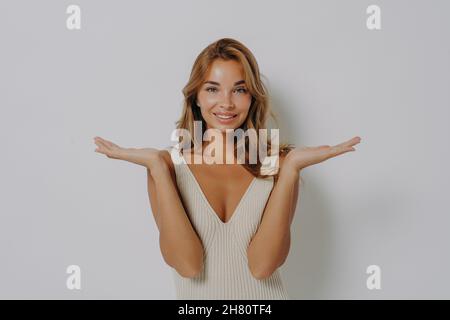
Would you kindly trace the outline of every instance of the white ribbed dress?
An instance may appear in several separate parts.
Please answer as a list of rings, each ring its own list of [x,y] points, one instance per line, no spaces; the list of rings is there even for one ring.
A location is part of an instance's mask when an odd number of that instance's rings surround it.
[[[278,269],[268,278],[260,280],[253,277],[248,267],[247,248],[260,223],[264,209],[274,183],[273,177],[265,178],[254,178],[239,203],[230,220],[225,223],[219,218],[205,196],[192,172],[178,150],[171,154],[175,169],[177,186],[180,192],[185,209],[194,228],[198,234],[204,246],[204,268],[200,275],[194,278],[184,278],[173,268],[177,299],[212,299],[216,300],[229,299],[257,300],[262,299],[290,299],[285,289]],[[175,154],[178,160],[173,159]]]

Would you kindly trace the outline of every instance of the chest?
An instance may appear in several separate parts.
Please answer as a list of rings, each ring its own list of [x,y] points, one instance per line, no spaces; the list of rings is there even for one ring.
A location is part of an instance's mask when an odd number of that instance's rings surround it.
[[[254,176],[241,165],[233,164],[219,164],[215,165],[201,164],[189,164],[188,168],[200,188],[199,192],[202,192],[214,212],[223,223],[227,223],[233,216],[239,204],[243,199],[254,180]]]

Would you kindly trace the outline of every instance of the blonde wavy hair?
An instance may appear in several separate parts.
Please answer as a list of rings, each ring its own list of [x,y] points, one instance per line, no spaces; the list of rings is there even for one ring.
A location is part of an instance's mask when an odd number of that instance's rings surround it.
[[[192,139],[190,147],[197,145],[194,140],[194,121],[202,121],[202,137],[206,130],[206,123],[201,114],[201,111],[197,104],[197,95],[213,62],[217,59],[230,60],[234,60],[240,63],[243,68],[244,76],[244,80],[248,90],[252,97],[248,114],[246,119],[240,128],[246,130],[251,128],[256,130],[257,136],[257,140],[258,146],[260,141],[259,129],[266,129],[266,124],[269,116],[273,118],[275,123],[279,123],[271,109],[268,92],[262,80],[257,62],[254,56],[249,49],[240,42],[230,38],[222,38],[212,43],[200,52],[195,61],[192,68],[189,80],[182,91],[184,96],[183,108],[181,116],[176,123],[176,129],[185,129],[189,131]],[[245,140],[245,159],[244,168],[250,172],[253,176],[264,178],[273,174],[261,174],[261,168],[262,164],[258,156],[256,165],[249,163],[249,142]],[[290,144],[279,144],[279,156],[286,155],[294,146]],[[264,142],[270,155],[271,144],[269,140]],[[237,148],[235,143],[235,153]],[[277,177],[279,170],[275,174]]]

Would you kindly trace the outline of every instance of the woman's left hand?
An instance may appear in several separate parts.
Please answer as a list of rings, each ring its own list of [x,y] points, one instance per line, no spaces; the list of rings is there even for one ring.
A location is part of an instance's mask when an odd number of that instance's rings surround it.
[[[361,138],[357,136],[349,140],[334,146],[324,145],[319,146],[315,147],[305,147],[295,148],[286,155],[285,162],[284,166],[285,166],[298,172],[302,169],[307,167],[324,161],[331,158],[345,153],[351,151],[355,151],[353,146],[361,142]]]

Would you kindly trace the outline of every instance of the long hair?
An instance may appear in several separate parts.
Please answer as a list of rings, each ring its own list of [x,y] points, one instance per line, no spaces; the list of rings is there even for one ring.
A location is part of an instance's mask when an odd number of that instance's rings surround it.
[[[266,87],[262,81],[257,61],[251,51],[240,42],[230,38],[222,38],[208,45],[197,57],[192,68],[189,80],[183,89],[184,100],[182,113],[180,118],[176,123],[177,129],[185,129],[189,131],[192,138],[191,147],[196,144],[194,140],[194,121],[202,121],[202,137],[206,130],[206,123],[201,114],[201,111],[197,104],[197,95],[208,71],[213,62],[217,59],[230,60],[234,60],[240,63],[243,68],[244,76],[244,80],[249,92],[252,96],[251,103],[246,120],[240,127],[245,131],[248,129],[255,129],[257,136],[257,145],[260,146],[260,142],[266,146],[270,155],[271,145],[270,140],[260,141],[259,129],[266,129],[266,124],[269,116],[273,118],[277,124],[277,120],[271,109],[269,97]],[[256,164],[249,163],[249,142],[245,140],[245,162],[243,165],[253,176],[264,178],[271,174],[261,174],[261,168],[262,164],[258,156]],[[287,154],[293,147],[293,145],[280,143],[279,148],[279,156]],[[236,144],[233,150],[236,152]],[[274,175],[278,175],[278,170]]]

